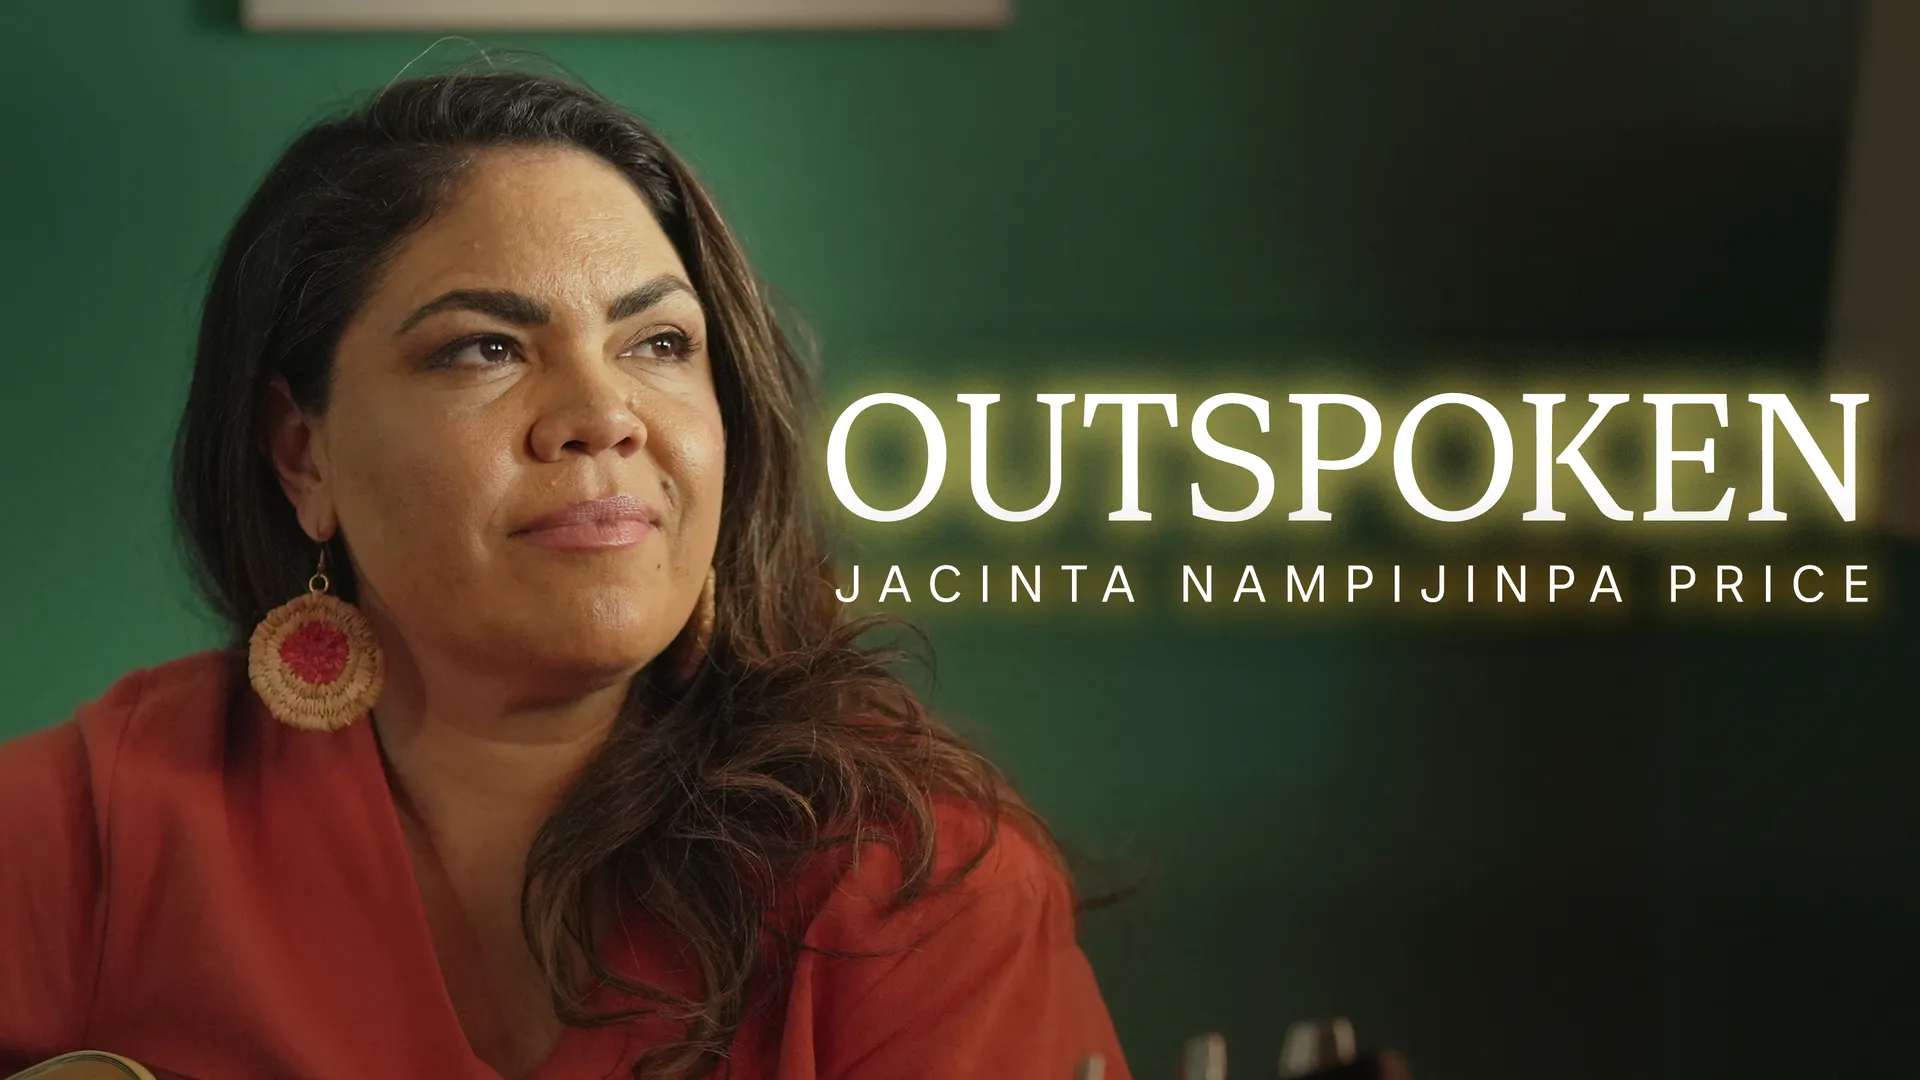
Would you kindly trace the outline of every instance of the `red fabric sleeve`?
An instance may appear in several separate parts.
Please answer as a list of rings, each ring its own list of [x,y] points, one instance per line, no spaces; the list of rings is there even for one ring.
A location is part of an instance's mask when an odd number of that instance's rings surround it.
[[[979,866],[952,891],[934,894],[895,914],[882,911],[883,896],[899,881],[899,867],[883,849],[863,859],[860,869],[842,884],[811,936],[819,943],[854,949],[907,947],[893,955],[870,959],[823,961],[816,973],[820,1024],[814,1043],[819,1077],[914,1077],[918,1080],[967,1080],[990,1076],[1002,1080],[1074,1080],[1076,1065],[1093,1053],[1105,1058],[1107,1080],[1128,1080],[1129,1075],[1114,1029],[1089,962],[1078,944],[1068,879],[1025,834],[1003,818],[995,843]],[[939,811],[942,865],[977,850],[982,828],[976,813],[947,803]]]
[[[0,957],[0,1075],[84,1045],[99,960],[105,900],[101,887],[109,775],[118,740],[138,696],[138,673],[122,678],[105,695],[82,706],[70,721],[0,744]]]

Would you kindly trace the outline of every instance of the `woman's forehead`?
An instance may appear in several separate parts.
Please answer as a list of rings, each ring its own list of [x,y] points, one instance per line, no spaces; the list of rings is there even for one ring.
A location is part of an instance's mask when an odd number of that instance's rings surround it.
[[[429,219],[400,243],[387,265],[382,287],[370,300],[382,306],[423,302],[447,288],[510,288],[559,307],[603,308],[610,300],[661,274],[687,275],[682,262],[642,196],[623,175],[599,157],[572,149],[514,148],[482,151]]]

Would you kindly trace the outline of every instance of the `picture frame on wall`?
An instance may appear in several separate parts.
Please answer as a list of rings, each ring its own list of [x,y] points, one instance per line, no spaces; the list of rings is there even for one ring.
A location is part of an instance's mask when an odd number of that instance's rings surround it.
[[[259,31],[351,30],[607,30],[902,29],[989,28],[1005,25],[1011,18],[1012,0],[241,0],[241,21],[247,29]]]

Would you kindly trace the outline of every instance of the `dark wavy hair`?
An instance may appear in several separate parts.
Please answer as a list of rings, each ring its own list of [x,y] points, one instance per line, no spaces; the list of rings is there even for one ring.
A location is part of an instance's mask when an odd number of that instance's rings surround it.
[[[565,78],[524,72],[472,72],[397,80],[357,109],[304,131],[273,165],[227,236],[206,295],[190,392],[173,451],[174,514],[189,574],[229,631],[228,649],[243,659],[250,630],[270,609],[299,593],[313,568],[314,544],[299,525],[264,448],[263,390],[277,374],[309,416],[325,414],[338,337],[400,239],[425,222],[487,147],[557,144],[585,150],[617,167],[643,196],[689,271],[709,318],[710,357],[725,427],[727,464],[716,563],[715,627],[708,661],[690,686],[668,688],[649,671],[634,679],[620,722],[532,843],[520,912],[527,943],[548,977],[556,1010],[567,1024],[605,1024],[652,1012],[674,1017],[684,1036],[645,1055],[636,1077],[704,1076],[724,1057],[747,1014],[776,989],[802,946],[777,917],[781,890],[815,856],[876,841],[898,850],[904,874],[897,905],[951,882],[934,879],[934,796],[955,796],[987,815],[986,844],[961,863],[962,875],[980,860],[1009,810],[1065,871],[1058,845],[996,767],[926,709],[895,671],[913,652],[861,642],[884,618],[851,619],[837,599],[825,538],[801,475],[817,390],[736,241],[687,165],[643,122],[621,106]],[[593,907],[606,895],[637,905],[688,945],[703,983],[693,998],[622,979],[599,962]],[[590,1013],[581,966],[645,1003],[623,1012]],[[356,597],[351,536],[328,541],[336,594]]]

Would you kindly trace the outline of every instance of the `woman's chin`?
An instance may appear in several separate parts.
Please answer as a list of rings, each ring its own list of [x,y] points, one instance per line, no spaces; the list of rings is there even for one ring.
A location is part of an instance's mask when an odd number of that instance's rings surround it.
[[[611,681],[634,673],[646,665],[661,650],[645,648],[641,643],[653,637],[640,630],[625,634],[610,634],[585,638],[574,635],[563,638],[549,637],[526,641],[513,654],[514,664],[588,681]]]

